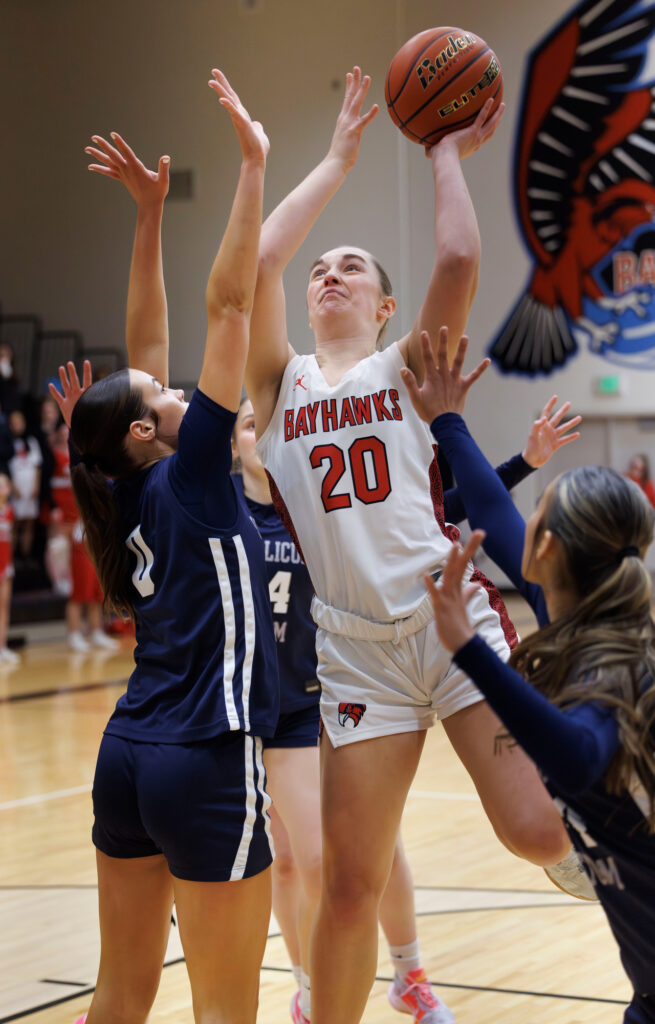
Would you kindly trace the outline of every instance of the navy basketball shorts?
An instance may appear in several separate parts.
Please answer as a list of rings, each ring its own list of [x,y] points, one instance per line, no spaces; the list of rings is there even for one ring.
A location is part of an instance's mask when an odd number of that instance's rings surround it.
[[[93,788],[94,824],[92,834],[94,845],[107,856],[125,859],[163,854],[173,875],[183,880],[207,882],[232,881],[256,875],[271,865],[273,854],[269,816],[270,798],[266,792],[261,739],[235,730],[198,743],[172,744],[139,742],[105,734],[100,745]]]
[[[285,748],[296,748],[315,747],[318,743],[320,718],[318,698],[313,705],[280,715],[274,736],[263,739],[264,749]]]

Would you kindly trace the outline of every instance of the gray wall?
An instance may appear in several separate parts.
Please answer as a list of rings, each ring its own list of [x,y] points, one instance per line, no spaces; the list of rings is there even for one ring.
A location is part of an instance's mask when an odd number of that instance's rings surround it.
[[[477,358],[519,294],[529,267],[516,228],[510,193],[513,141],[526,53],[571,5],[568,0],[538,4],[521,0],[462,0],[455,6],[421,0],[251,0],[252,13],[242,0],[115,0],[109,5],[87,0],[0,0],[0,91],[2,110],[0,301],[5,312],[39,312],[48,328],[78,328],[91,346],[121,344],[134,208],[118,184],[88,173],[83,148],[92,133],[120,130],[152,167],[161,152],[171,153],[173,167],[194,169],[197,193],[191,202],[169,202],[165,222],[165,265],[170,307],[173,377],[190,381],[198,375],[205,329],[204,290],[206,276],[226,217],[238,168],[238,150],[229,122],[206,84],[211,66],[223,68],[253,114],[262,120],[272,141],[267,178],[267,210],[324,154],[339,105],[345,72],[357,61],[373,77],[372,98],[383,105],[384,76],[390,57],[405,39],[428,26],[452,21],[483,36],[497,52],[504,70],[507,114],[494,140],[464,166],[478,212],[484,244],[480,286],[470,320],[472,360]],[[299,351],[312,346],[305,313],[306,268],[314,255],[334,244],[351,241],[378,254],[391,276],[399,303],[396,336],[406,330],[420,303],[432,260],[432,194],[430,169],[421,148],[403,139],[383,109],[364,137],[359,163],[287,274],[291,338]],[[600,357],[582,353],[550,380],[526,381],[489,370],[470,401],[469,422],[494,460],[518,448],[530,419],[553,391],[572,399],[577,410],[595,416],[651,413],[650,374],[621,371],[629,381],[626,398],[600,399],[593,396],[592,377],[612,370]]]

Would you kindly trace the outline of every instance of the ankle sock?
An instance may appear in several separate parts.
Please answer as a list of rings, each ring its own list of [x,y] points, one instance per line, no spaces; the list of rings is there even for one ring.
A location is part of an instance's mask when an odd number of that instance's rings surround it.
[[[310,978],[305,972],[301,970],[300,999],[300,1010],[308,1021],[311,1019],[310,986]]]
[[[415,970],[421,966],[419,943],[417,938],[413,942],[400,946],[393,946],[389,945],[389,951],[395,972],[403,981],[409,972]]]

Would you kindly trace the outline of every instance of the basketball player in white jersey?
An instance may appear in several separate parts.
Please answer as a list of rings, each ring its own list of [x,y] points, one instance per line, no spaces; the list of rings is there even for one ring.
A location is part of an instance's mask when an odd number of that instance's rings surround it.
[[[414,413],[399,371],[406,365],[421,379],[420,331],[428,330],[434,339],[446,324],[455,343],[463,332],[477,284],[480,244],[476,218],[459,163],[492,137],[503,109],[490,118],[487,105],[472,126],[447,136],[429,154],[435,189],[435,259],[426,296],[411,333],[382,352],[377,351],[378,338],[396,309],[387,276],[369,253],[352,244],[325,252],[311,267],[307,296],[310,324],[316,336],[316,355],[297,356],[287,338],[282,272],[356,161],[362,133],[378,110],[360,114],[370,81],[353,68],[327,156],[273,212],[263,226],[246,386],[254,407],[259,453],[288,511],[286,522],[297,538],[317,594],[314,604],[324,737],[321,748],[324,863],[322,892],[312,949],[312,1024],[356,1024],[361,1018],[376,969],[378,904],[388,876],[400,817],[429,726],[436,713],[473,780],[496,833],[510,850],[541,865],[557,863],[571,849],[561,821],[532,763],[518,750],[499,744],[500,724],[477,690],[435,640],[422,574],[438,572],[450,551],[452,532],[437,521],[430,493],[440,491],[429,430]],[[499,597],[480,591],[473,615],[476,629],[504,659],[516,638]],[[412,1016],[426,1024],[445,1024],[453,1019],[447,1008],[421,1008],[420,997]],[[398,978],[400,992],[414,982]]]

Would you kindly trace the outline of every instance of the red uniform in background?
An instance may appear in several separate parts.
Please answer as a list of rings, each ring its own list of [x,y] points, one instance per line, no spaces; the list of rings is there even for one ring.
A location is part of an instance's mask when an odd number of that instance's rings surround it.
[[[76,523],[79,518],[79,513],[75,501],[72,486],[70,463],[70,455],[67,447],[52,447],[55,464],[50,484],[53,501],[55,505],[62,513],[62,522],[71,524]]]
[[[14,513],[11,504],[7,503],[2,507],[0,507],[0,580],[10,578],[14,576],[13,557],[13,533]]]
[[[102,604],[104,595],[93,564],[87,552],[82,525],[78,519],[72,534],[71,559],[72,591],[70,600],[84,604]]]

